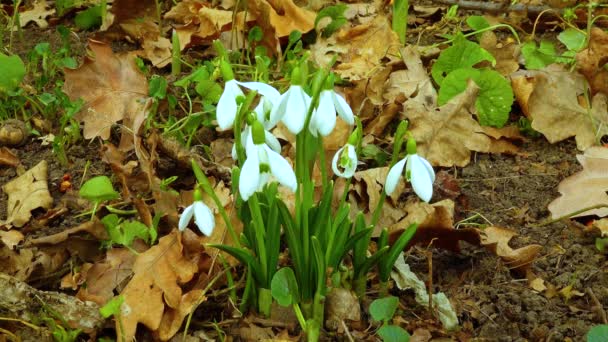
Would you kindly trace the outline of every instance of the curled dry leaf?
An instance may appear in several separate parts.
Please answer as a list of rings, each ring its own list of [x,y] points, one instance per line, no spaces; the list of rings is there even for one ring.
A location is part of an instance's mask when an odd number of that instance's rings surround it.
[[[585,211],[574,216],[575,217],[581,216],[596,215],[600,217],[608,216],[608,148],[604,147],[591,147],[585,151],[583,155],[577,155],[577,159],[582,166],[583,170],[563,180],[558,186],[558,190],[562,195],[549,204],[548,208],[553,218],[561,217],[589,207],[605,205],[606,207],[589,210]]]
[[[172,49],[172,44],[170,40],[162,36],[158,24],[154,22],[152,18],[147,17],[142,20],[136,19],[130,19],[119,24],[122,29],[132,38],[140,42],[142,49],[138,50],[136,53],[144,58],[148,59],[154,67],[161,68],[171,63]]]
[[[108,240],[108,235],[104,225],[98,220],[90,220],[92,221],[87,221],[75,227],[67,229],[61,232],[51,235],[30,239],[28,239],[25,245],[26,246],[45,245],[49,244],[51,245],[60,243],[66,241],[71,235],[82,232],[87,232],[99,240]]]
[[[533,129],[541,133],[552,143],[574,136],[579,150],[584,150],[596,143],[598,137],[608,134],[608,122],[607,99],[604,94],[598,94],[593,97],[591,111],[587,109],[585,104],[579,103],[585,92],[585,79],[580,74],[568,71],[559,65],[554,64],[540,70],[522,71],[515,73],[512,77],[512,84],[515,96],[526,116],[531,119]]]
[[[481,240],[481,244],[487,248],[502,259],[509,268],[523,273],[528,272],[532,264],[542,249],[541,245],[535,244],[529,245],[516,249],[511,248],[509,245],[510,240],[518,234],[511,230],[501,227],[491,226],[480,231]]]
[[[49,209],[53,205],[53,200],[49,192],[47,182],[47,161],[43,159],[40,163],[20,176],[3,185],[2,189],[8,195],[7,212],[7,218],[4,224],[8,224],[17,227],[22,227],[29,221],[32,215],[31,211],[37,208]]]
[[[0,147],[0,165],[3,165],[12,167],[16,167],[21,164],[21,162],[19,158],[9,149],[5,147]]]
[[[339,75],[352,81],[369,79],[369,73],[384,64],[383,59],[398,60],[400,43],[397,35],[391,28],[389,19],[382,15],[377,15],[373,21],[344,30],[327,38],[319,38],[311,48],[311,58],[322,67],[328,66],[336,54],[338,63],[334,70]]]
[[[187,46],[195,42],[209,42],[213,39],[217,38],[221,33],[231,29],[233,22],[233,11],[210,8],[208,3],[194,0],[188,0],[180,2],[171,8],[171,10],[164,15],[164,18],[174,20],[182,25],[175,28],[180,40],[180,47],[182,50]],[[237,24],[238,27],[244,27],[242,19]]]
[[[492,136],[497,133],[493,130],[487,133],[474,118],[475,104],[478,88],[473,81],[469,81],[467,88],[464,92],[458,95],[441,107],[430,109],[418,101],[405,101],[404,106],[404,117],[410,121],[410,131],[416,140],[419,154],[425,157],[432,165],[449,167],[454,166],[465,167],[470,161],[471,151],[496,153],[515,153],[518,149],[506,139],[502,138],[497,139]]]
[[[65,83],[62,90],[73,100],[80,98],[84,99],[85,105],[75,118],[84,122],[84,137],[89,140],[98,136],[105,140],[109,138],[111,126],[122,119],[136,115],[139,101],[148,95],[148,87],[146,78],[135,65],[134,53],[114,54],[109,46],[98,41],[90,40],[89,47],[95,58],[86,57],[84,64],[77,69],[65,69]]]
[[[199,260],[203,256],[201,244],[185,243],[185,237],[175,230],[173,232],[161,238],[157,245],[138,255],[133,266],[133,277],[121,293],[125,297],[121,309],[121,322],[116,322],[116,331],[128,341],[133,339],[135,335],[137,324],[141,323],[157,333],[160,339],[166,340],[172,337],[180,327],[184,317],[202,300],[202,290],[193,289],[186,292],[181,286],[192,280],[199,271]],[[192,231],[186,230],[183,235],[193,235]],[[198,250],[190,250],[193,246],[197,246]]]
[[[598,27],[592,27],[590,36],[588,48],[581,51],[576,55],[576,64],[577,68],[587,79],[592,89],[593,94],[601,92],[608,96],[608,71],[605,67],[608,59],[608,33]]]

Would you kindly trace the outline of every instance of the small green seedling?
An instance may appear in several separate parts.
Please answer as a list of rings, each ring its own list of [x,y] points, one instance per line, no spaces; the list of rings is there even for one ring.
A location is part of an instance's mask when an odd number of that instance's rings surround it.
[[[16,55],[9,56],[2,54],[0,51],[0,75],[3,75],[0,78],[0,95],[5,94],[9,94],[15,91],[24,78],[26,72],[24,62]]]
[[[317,28],[318,24],[322,19],[327,17],[331,19],[330,23],[322,29],[322,37],[326,38],[330,36],[335,32],[342,26],[347,23],[347,19],[345,18],[344,13],[347,8],[347,6],[343,4],[331,6],[326,7],[319,11],[315,20],[315,28]]]
[[[369,309],[371,315],[374,320],[382,322],[382,326],[376,333],[386,342],[405,342],[409,341],[410,336],[408,332],[399,326],[389,324],[393,317],[398,306],[399,300],[397,297],[389,296],[388,297],[380,298],[373,301],[370,306]]]
[[[393,3],[393,11],[392,28],[394,32],[396,32],[402,45],[405,45],[406,39],[407,25],[409,5],[409,0],[395,0]]]
[[[121,328],[120,330],[124,333],[124,329],[121,318],[121,307],[125,299],[123,295],[118,296],[114,297],[109,301],[105,305],[99,309],[101,316],[106,319],[112,316],[118,321]],[[115,340],[103,337],[97,341],[113,341]],[[125,336],[120,336],[122,337],[121,341],[125,340]]]
[[[106,176],[101,175],[90,179],[84,183],[79,192],[79,195],[93,203],[94,205],[91,216],[92,220],[100,203],[118,198],[119,198],[119,193],[114,190],[110,179]]]
[[[154,243],[157,237],[157,232],[154,227],[150,228],[141,222],[134,220],[124,220],[115,214],[108,214],[102,218],[101,222],[103,223],[111,239],[106,242],[109,248],[110,247],[115,244],[124,246],[130,249],[135,238],[139,238],[149,243]]]

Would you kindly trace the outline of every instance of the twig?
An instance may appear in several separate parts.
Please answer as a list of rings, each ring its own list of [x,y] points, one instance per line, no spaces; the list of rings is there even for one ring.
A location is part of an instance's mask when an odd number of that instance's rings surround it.
[[[430,312],[434,315],[433,308],[433,272],[432,262],[433,252],[430,248],[426,252],[427,256],[428,268],[429,275],[428,276],[428,286],[429,304],[429,308]]]
[[[560,221],[564,219],[570,218],[577,215],[587,211],[595,209],[608,208],[608,204],[599,204],[593,206],[587,207],[576,211],[559,217],[554,219],[543,222],[536,225],[534,225],[530,226],[535,228],[540,227]]]
[[[493,13],[516,12],[526,12],[529,14],[538,14],[547,10],[551,10],[558,14],[561,13],[561,9],[557,9],[544,5],[543,6],[527,5],[518,3],[509,6],[508,2],[503,3],[499,3],[484,1],[460,0],[434,0],[438,3],[448,5],[458,5],[459,8],[469,10],[477,10],[485,12]]]
[[[350,333],[348,328],[344,321],[345,320],[342,320],[340,321],[347,337],[349,341],[350,342],[354,342],[354,340],[351,334]]]
[[[597,313],[600,317],[603,323],[604,324],[608,324],[608,320],[606,312],[605,312],[601,303],[595,295],[591,288],[587,288],[586,291],[587,293],[591,298],[595,306]]]

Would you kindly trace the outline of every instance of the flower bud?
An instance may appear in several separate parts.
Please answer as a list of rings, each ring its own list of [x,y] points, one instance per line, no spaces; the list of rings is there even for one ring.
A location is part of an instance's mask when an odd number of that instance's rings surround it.
[[[220,61],[220,68],[222,75],[223,78],[226,82],[234,79],[234,74],[231,67],[230,63],[228,63],[223,57]]]
[[[252,139],[254,144],[257,145],[264,144],[266,140],[265,137],[265,133],[264,126],[257,120],[256,120],[252,123],[251,127]]]

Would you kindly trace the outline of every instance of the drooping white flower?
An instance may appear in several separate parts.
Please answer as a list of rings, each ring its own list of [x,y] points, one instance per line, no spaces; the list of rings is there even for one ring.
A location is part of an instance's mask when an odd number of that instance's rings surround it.
[[[385,182],[385,190],[387,195],[391,195],[396,188],[405,167],[405,178],[410,182],[415,193],[425,202],[429,202],[432,196],[433,188],[433,183],[435,179],[435,174],[433,168],[427,160],[415,153],[407,155],[390,169]]]
[[[238,110],[237,97],[244,95],[238,84],[238,81],[231,79],[225,83],[224,90],[220,98],[216,108],[216,116],[219,128],[222,130],[226,130],[232,127]]]
[[[318,134],[325,136],[329,135],[334,129],[336,122],[336,112],[347,124],[352,125],[354,124],[354,115],[350,107],[341,95],[335,93],[333,89],[326,89],[321,91],[319,98],[319,105],[313,112],[309,126],[310,131],[315,137]]]
[[[358,162],[355,146],[347,144],[338,150],[334,156],[332,162],[332,168],[335,174],[340,177],[346,178],[350,178],[354,175]]]
[[[270,176],[274,176],[279,183],[295,192],[297,188],[297,180],[294,172],[290,164],[278,153],[269,147],[265,141],[262,124],[256,121],[253,124],[251,132],[247,138],[246,147],[247,158],[241,170],[239,181],[239,191],[244,201],[247,201],[252,194],[260,190],[270,181]]]
[[[298,134],[303,128],[306,120],[306,116],[311,103],[311,98],[300,85],[291,85],[289,89],[283,94],[281,96],[277,104],[273,108],[270,115],[269,122],[275,122],[282,121],[292,134]]]
[[[276,137],[271,133],[266,128],[264,132],[265,134],[266,143],[274,152],[281,153],[281,147],[280,143]],[[246,144],[250,139],[251,131],[251,127],[247,125],[241,133],[241,143],[244,148],[246,148]],[[233,144],[231,154],[233,160],[237,160],[236,145]]]
[[[181,215],[178,225],[178,229],[182,231],[187,227],[193,216],[196,225],[203,234],[207,236],[211,236],[215,225],[214,216],[210,209],[200,198],[200,190],[196,189],[194,195],[195,199],[191,205],[186,208]]]

